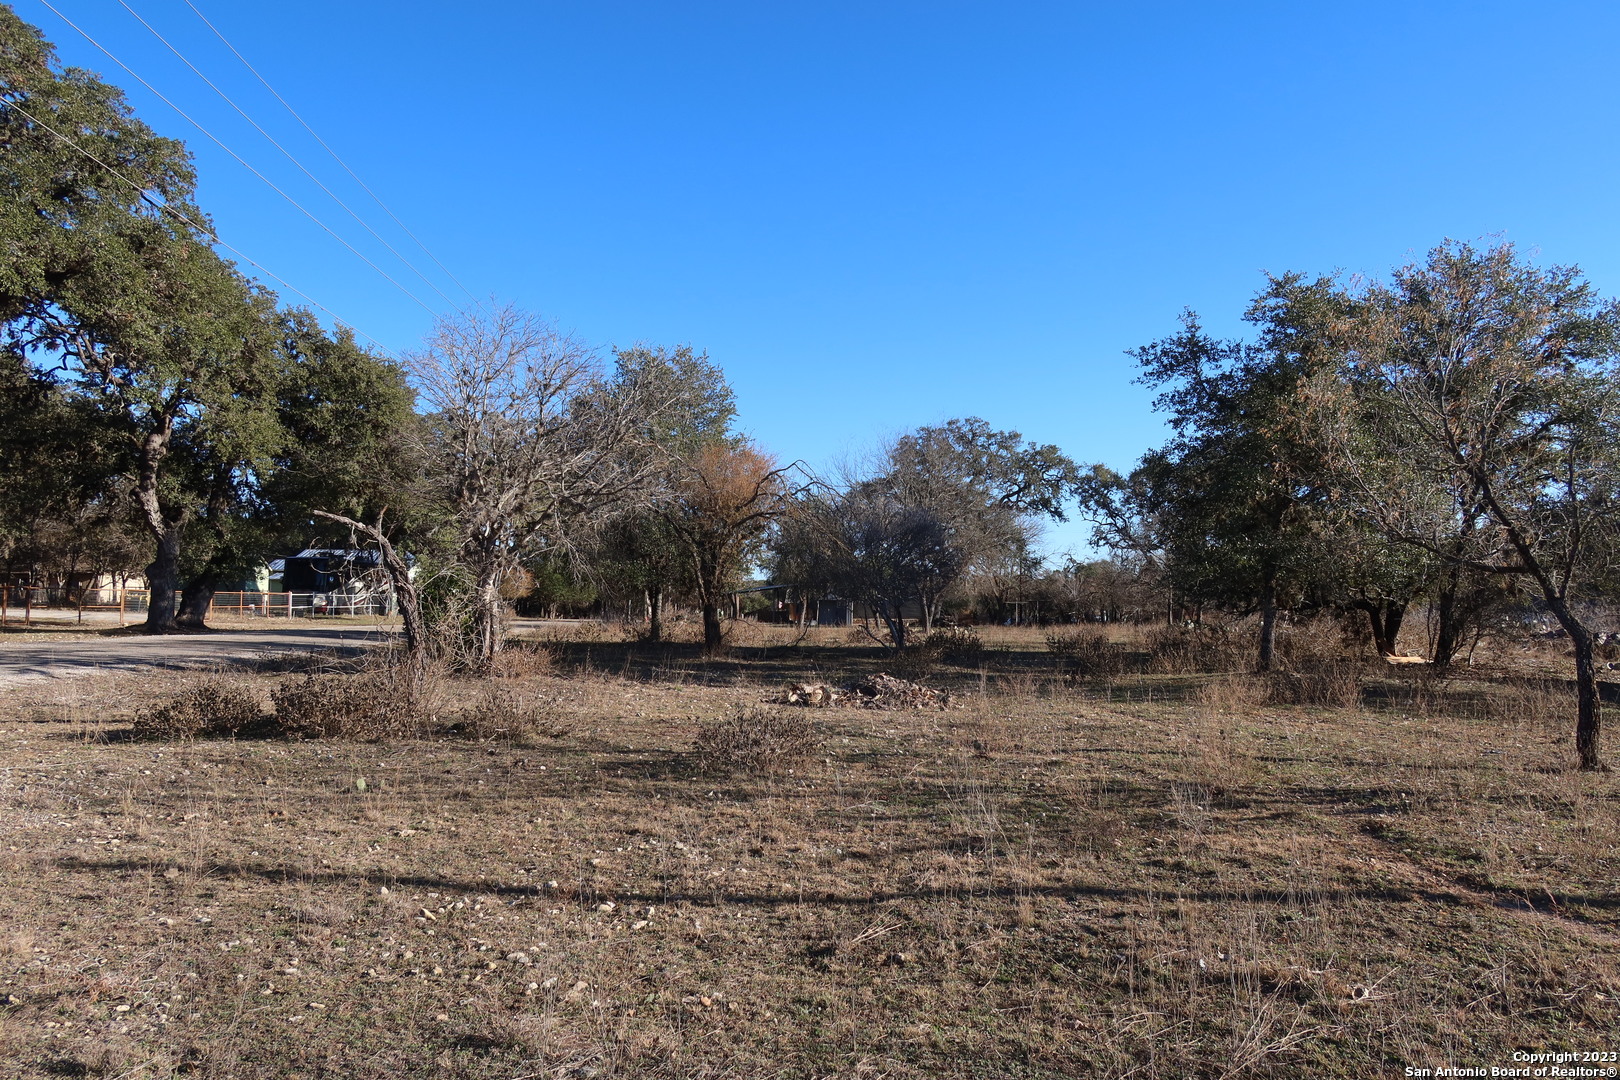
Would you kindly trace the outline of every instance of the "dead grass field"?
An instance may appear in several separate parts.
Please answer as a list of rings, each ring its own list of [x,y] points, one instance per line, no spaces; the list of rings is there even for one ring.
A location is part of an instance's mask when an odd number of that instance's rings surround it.
[[[954,690],[961,707],[943,711],[807,710],[821,751],[780,775],[699,773],[692,748],[699,729],[799,679],[877,671],[882,654],[825,631],[794,648],[746,647],[707,663],[690,646],[558,641],[556,668],[501,681],[548,697],[557,734],[517,740],[131,742],[122,735],[137,709],[171,697],[181,676],[83,678],[10,691],[0,718],[0,1075],[27,1077],[1336,1077],[1400,1076],[1405,1066],[1510,1066],[1512,1051],[1620,1051],[1620,780],[1570,769],[1569,721],[1549,684],[1374,682],[1363,705],[1341,708],[1254,705],[1240,680],[1169,674],[1062,680],[1037,636],[993,634],[977,663],[942,664],[927,681]],[[239,672],[261,697],[295,673]]]

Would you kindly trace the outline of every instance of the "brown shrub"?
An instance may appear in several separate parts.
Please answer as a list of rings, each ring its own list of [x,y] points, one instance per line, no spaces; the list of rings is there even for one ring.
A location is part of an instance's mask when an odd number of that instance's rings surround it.
[[[1269,703],[1337,708],[1353,708],[1362,705],[1362,667],[1358,662],[1344,660],[1319,661],[1297,671],[1273,673],[1268,681],[1270,686]]]
[[[523,742],[537,737],[562,738],[572,729],[566,722],[555,698],[533,688],[490,683],[484,686],[472,708],[460,714],[447,732],[481,740],[500,740],[510,742]]]
[[[1212,628],[1184,629],[1173,627],[1159,627],[1147,635],[1144,642],[1148,656],[1147,664],[1149,672],[1155,674],[1187,674],[1228,671],[1245,668],[1252,661],[1253,646],[1247,637]]]
[[[442,672],[404,659],[382,658],[374,665],[352,674],[316,674],[284,684],[271,692],[275,711],[272,730],[276,735],[293,738],[336,737],[370,739],[419,734],[435,721],[442,694]]]
[[[765,647],[776,643],[784,634],[778,627],[752,618],[727,620],[724,626],[724,641],[728,646],[743,647]]]
[[[1052,632],[1046,636],[1046,647],[1053,656],[1060,671],[1072,678],[1095,678],[1119,675],[1125,671],[1127,658],[1124,648],[1111,642],[1105,631],[1089,627],[1075,627]]]
[[[1290,621],[1279,626],[1276,639],[1276,656],[1283,666],[1294,669],[1357,658],[1366,655],[1371,639],[1365,618],[1358,616],[1340,619],[1329,615],[1320,615],[1315,617]]]
[[[556,654],[551,648],[539,643],[515,642],[509,644],[497,654],[490,668],[490,676],[499,679],[524,679],[548,676],[553,672],[556,662]]]
[[[886,663],[889,672],[899,678],[910,681],[916,681],[926,678],[935,672],[940,660],[940,653],[925,643],[911,646],[895,653]]]
[[[977,663],[984,650],[983,642],[976,631],[971,627],[954,626],[936,628],[928,634],[923,644],[925,648],[933,651],[944,660],[961,663]]]
[[[726,720],[706,726],[696,735],[694,754],[700,771],[724,774],[743,772],[767,775],[780,774],[807,760],[820,749],[820,741],[805,714],[762,709],[748,709],[740,712]]]
[[[233,736],[260,723],[262,716],[258,701],[247,688],[219,677],[198,679],[185,685],[173,701],[137,715],[134,721],[134,733],[138,738],[163,739]]]

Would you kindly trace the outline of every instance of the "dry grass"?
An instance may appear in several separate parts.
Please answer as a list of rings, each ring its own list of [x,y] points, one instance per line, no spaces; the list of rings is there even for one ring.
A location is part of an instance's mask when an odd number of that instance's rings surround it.
[[[1620,979],[1620,782],[1569,770],[1568,713],[1557,684],[1357,680],[1362,696],[1348,708],[1283,704],[1228,681],[1141,674],[1109,699],[1064,685],[1041,640],[986,633],[983,670],[940,669],[968,705],[944,712],[815,711],[814,750],[787,771],[704,771],[689,748],[782,679],[883,662],[882,650],[851,647],[838,632],[779,659],[765,653],[706,664],[690,652],[623,653],[624,643],[556,640],[555,674],[444,682],[442,717],[537,708],[573,729],[542,738],[131,742],[115,738],[138,712],[174,698],[190,676],[90,677],[13,693],[0,746],[0,1075],[26,1077],[937,1077],[1366,1077],[1440,1065],[1507,1066],[1512,1050],[1611,1050]],[[259,701],[306,676],[269,671],[249,677]]]

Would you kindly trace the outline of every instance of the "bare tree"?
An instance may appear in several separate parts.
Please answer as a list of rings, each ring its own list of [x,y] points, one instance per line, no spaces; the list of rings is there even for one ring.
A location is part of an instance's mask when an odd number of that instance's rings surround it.
[[[868,494],[867,509],[881,505],[880,496],[903,508],[922,510],[942,528],[956,554],[952,575],[927,574],[918,579],[920,613],[925,631],[939,615],[944,594],[966,573],[1025,559],[1035,541],[1039,519],[1065,520],[1064,503],[1073,495],[1081,478],[1075,463],[1055,446],[1026,441],[1018,431],[996,431],[984,420],[969,416],[907,433],[883,448],[870,478],[852,480],[849,489],[859,486]]]
[[[777,565],[803,585],[825,584],[842,596],[867,604],[884,624],[895,649],[903,650],[907,645],[906,606],[915,603],[919,608],[960,576],[966,559],[952,541],[950,526],[928,507],[907,507],[894,498],[860,486],[841,493],[822,485],[820,491],[799,491],[778,538]]]
[[[427,638],[421,612],[420,596],[405,559],[398,554],[383,526],[386,507],[377,514],[376,523],[370,524],[339,514],[317,509],[312,511],[315,515],[344,525],[377,545],[383,569],[392,586],[402,619],[407,652],[413,661],[421,661],[427,647]]]
[[[472,653],[478,663],[487,666],[501,647],[503,604],[500,591],[503,580],[542,538],[565,543],[566,524],[617,509],[641,499],[655,472],[655,457],[645,438],[649,414],[657,408],[635,384],[612,384],[592,349],[537,317],[507,304],[440,319],[422,351],[409,357],[407,364],[429,413],[428,469],[456,517],[459,561],[467,568],[473,590]]]

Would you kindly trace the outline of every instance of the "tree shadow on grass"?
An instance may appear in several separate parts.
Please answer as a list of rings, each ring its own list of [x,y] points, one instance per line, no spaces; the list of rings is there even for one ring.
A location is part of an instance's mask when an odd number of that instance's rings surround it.
[[[595,903],[606,896],[622,905],[650,904],[704,907],[749,906],[773,909],[806,907],[859,908],[901,901],[984,899],[1013,900],[1042,897],[1075,901],[1091,899],[1146,905],[1159,903],[1171,896],[1181,901],[1217,904],[1263,904],[1297,909],[1302,897],[1299,888],[1238,888],[1192,887],[1167,891],[1163,885],[1089,884],[922,887],[846,891],[817,890],[790,895],[714,887],[708,890],[579,888],[568,884],[554,889],[429,874],[393,874],[382,871],[351,872],[236,861],[211,863],[205,876],[258,880],[277,885],[337,885],[371,890],[412,888],[452,894],[501,896],[506,898]],[[1455,891],[1404,885],[1312,888],[1309,896],[1317,903],[1431,904],[1452,907],[1479,907],[1483,898],[1492,907],[1558,914],[1569,922],[1603,928],[1565,913],[1567,905],[1603,910],[1620,908],[1620,895],[1566,895],[1543,902],[1510,890],[1477,888],[1471,883]],[[151,864],[138,860],[65,857],[54,861],[54,867],[67,872],[117,876],[149,872]]]

